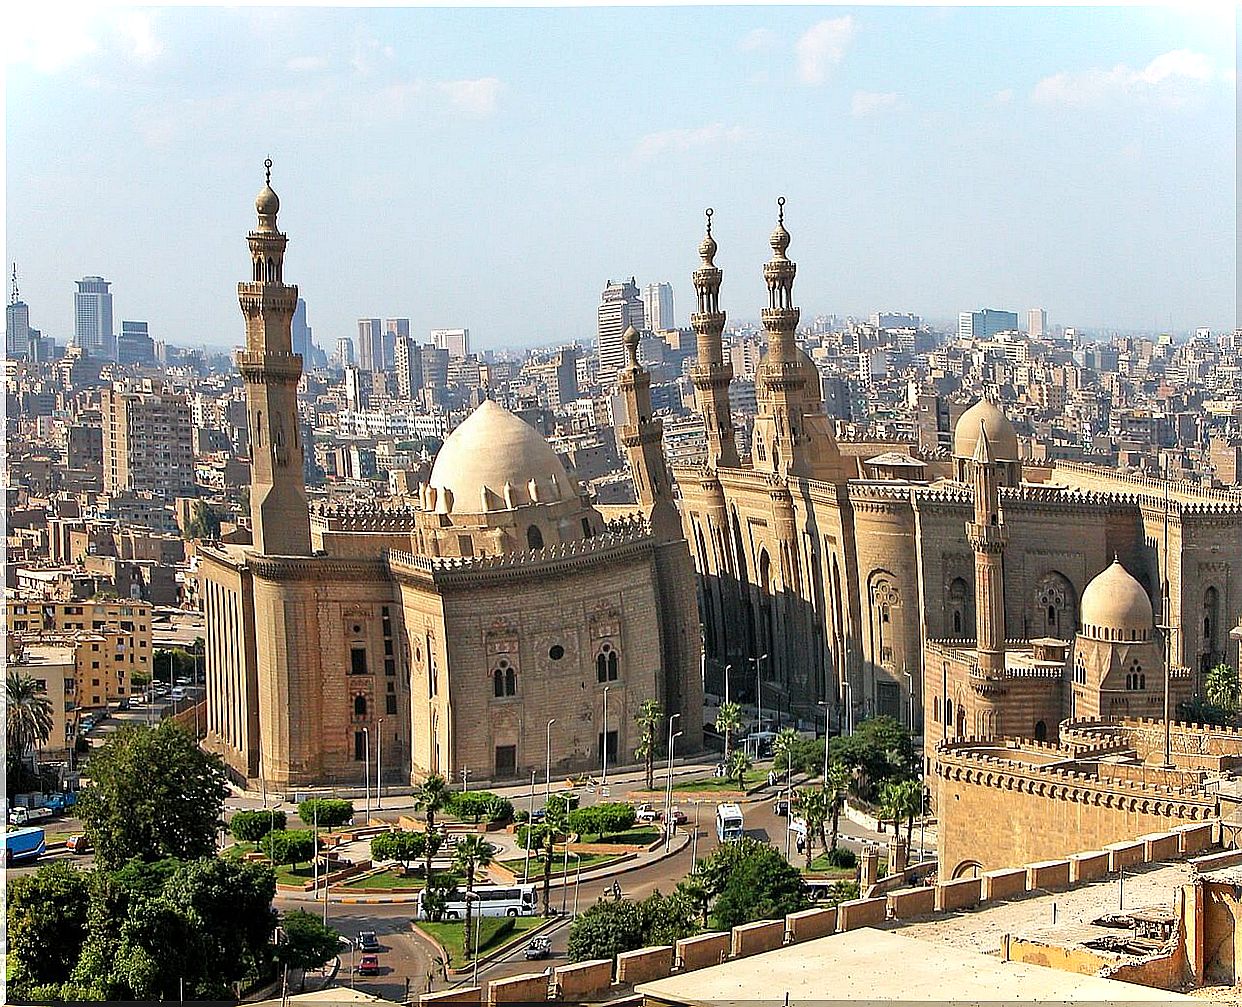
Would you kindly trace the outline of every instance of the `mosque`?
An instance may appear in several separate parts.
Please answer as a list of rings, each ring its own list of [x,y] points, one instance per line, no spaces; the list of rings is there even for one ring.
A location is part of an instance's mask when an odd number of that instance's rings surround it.
[[[1160,715],[1167,665],[1173,705],[1198,691],[1205,669],[1238,656],[1228,631],[1242,608],[1242,502],[1238,497],[1081,466],[1024,463],[1015,429],[996,405],[980,399],[957,422],[951,457],[913,457],[911,445],[838,441],[823,408],[818,371],[796,340],[795,275],[783,202],[763,273],[770,298],[761,313],[767,345],[756,381],[757,412],[750,458],[742,458],[728,400],[732,370],[722,350],[721,280],[710,210],[695,272],[697,358],[690,375],[708,438],[704,463],[668,469],[635,332],[626,333],[628,364],[617,377],[626,412],[618,430],[639,500],[633,519],[607,523],[537,431],[488,400],[449,436],[411,507],[310,509],[305,493],[296,394],[302,364],[289,339],[297,288],[283,281],[284,246],[269,167],[249,242],[254,273],[238,287],[248,340],[236,359],[246,386],[252,438],[251,545],[203,548],[201,574],[207,626],[208,746],[221,754],[236,777],[281,787],[362,780],[364,764],[378,760],[388,781],[418,780],[430,772],[477,780],[523,778],[549,764],[556,773],[631,761],[639,738],[634,715],[649,697],[677,716],[687,753],[701,745],[704,691],[761,700],[766,720],[849,723],[888,713],[923,732],[930,771],[938,742],[1005,736],[1052,742],[1066,717]]]

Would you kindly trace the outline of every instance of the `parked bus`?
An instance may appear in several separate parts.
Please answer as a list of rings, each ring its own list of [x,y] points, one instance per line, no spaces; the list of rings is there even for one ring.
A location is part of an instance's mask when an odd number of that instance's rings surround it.
[[[456,888],[448,893],[442,917],[448,921],[465,918],[467,901],[471,902],[470,911],[472,916],[530,916],[536,913],[536,884],[527,884],[510,887],[476,887],[468,900],[466,889]],[[424,904],[424,893],[420,892],[417,905],[417,919],[428,919]]]
[[[38,859],[46,850],[45,833],[43,828],[35,827],[17,828],[6,831],[6,865],[11,865],[18,861]]]
[[[736,841],[743,836],[743,816],[740,807],[733,803],[725,803],[717,806],[716,817],[718,839],[722,842]]]

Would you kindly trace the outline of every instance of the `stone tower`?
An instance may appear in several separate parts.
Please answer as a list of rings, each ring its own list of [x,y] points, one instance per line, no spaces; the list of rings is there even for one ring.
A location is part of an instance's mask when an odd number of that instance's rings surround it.
[[[698,249],[703,263],[692,275],[697,297],[697,310],[690,319],[697,338],[697,360],[691,372],[698,410],[705,420],[707,443],[707,462],[710,467],[736,468],[740,465],[729,401],[729,387],[733,374],[731,364],[724,361],[722,347],[722,334],[726,316],[719,306],[719,292],[723,273],[714,263],[717,245],[711,234],[711,218],[714,212],[709,208],[706,212],[706,234]]]
[[[297,388],[302,371],[302,358],[292,351],[291,325],[298,298],[298,287],[283,283],[283,259],[287,238],[276,227],[280,200],[270,186],[271,159],[266,161],[266,182],[255,203],[259,224],[247,235],[252,257],[252,279],[238,284],[240,306],[246,321],[246,348],[237,353],[237,364],[246,386],[252,463],[250,504],[254,548],[262,555],[307,555],[311,553],[309,514],[304,484],[303,451],[297,407]]]
[[[781,476],[790,475],[827,481],[843,480],[840,455],[829,418],[824,413],[817,368],[796,343],[795,333],[801,310],[793,305],[792,291],[797,265],[786,256],[791,237],[783,225],[785,199],[781,196],[778,224],[770,238],[773,257],[762,267],[770,303],[760,311],[768,348],[757,374],[756,386],[759,413],[755,423],[754,468]]]
[[[639,505],[657,537],[663,540],[682,538],[680,519],[673,500],[670,481],[662,446],[662,421],[653,417],[650,393],[650,374],[638,363],[637,354],[640,336],[631,325],[625,332],[623,340],[628,362],[618,377],[618,387],[625,400],[625,420],[619,429],[620,440],[626,453],[634,482]]]
[[[974,493],[974,521],[966,523],[966,534],[974,552],[975,570],[977,657],[980,671],[986,675],[1002,673],[1005,668],[1005,618],[1003,576],[1003,554],[1008,538],[1008,531],[1002,520],[999,503],[1000,470],[993,457],[986,429],[982,424],[971,465]]]

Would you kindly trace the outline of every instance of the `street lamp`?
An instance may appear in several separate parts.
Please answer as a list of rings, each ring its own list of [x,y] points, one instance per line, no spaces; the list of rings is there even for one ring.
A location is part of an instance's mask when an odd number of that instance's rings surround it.
[[[724,671],[724,682],[725,686],[724,693],[724,703],[728,704],[730,695],[729,680],[729,676],[732,666],[733,665],[726,663]]]
[[[480,904],[475,915],[475,936],[472,984],[477,985],[479,961],[479,942],[482,914]],[[467,904],[472,897],[481,902],[481,897],[476,891],[466,891],[465,896]],[[463,944],[468,943],[468,934],[463,934]]]
[[[672,771],[675,739],[681,736],[682,732],[673,732],[674,721],[680,718],[681,713],[674,713],[669,718],[668,759],[668,765],[665,808],[665,829],[666,835],[665,850],[668,851],[671,845],[671,838],[674,827],[671,817]]]
[[[603,692],[603,719],[601,737],[602,761],[602,775],[601,786],[606,788],[607,782],[607,749],[608,727],[608,695],[610,690],[610,686],[605,686]]]
[[[761,666],[760,662],[768,659],[769,655],[766,653],[758,657],[753,657],[749,659],[755,664],[756,684],[758,713],[758,730],[761,734],[763,730],[763,712],[762,695]]]
[[[697,861],[697,846],[699,834],[699,810],[702,803],[702,799],[694,799],[693,802],[695,809],[694,832],[692,838],[692,870]]]
[[[375,785],[376,796],[375,801],[375,809],[378,814],[381,807],[382,795],[382,740],[384,719],[379,717],[377,729],[377,751]]]
[[[370,760],[369,727],[363,727],[363,731],[365,744],[364,753],[364,804],[365,808],[364,817],[364,826],[368,825],[370,820],[370,781],[369,772]]]
[[[552,725],[556,723],[556,719],[552,718],[547,721],[546,730],[545,759],[545,807],[550,799],[550,759],[551,729]]]
[[[529,876],[530,845],[534,822],[533,823],[534,800],[537,771],[532,770],[531,779],[527,825],[527,833],[525,845],[525,859],[523,877],[523,884],[527,883]]]
[[[825,720],[824,749],[823,770],[823,788],[826,789],[827,784],[829,761],[829,747],[830,733],[829,712],[830,708],[827,701],[818,701],[817,706],[824,708]]]
[[[461,770],[462,788],[463,793],[468,790],[468,779],[470,771],[468,767]]]

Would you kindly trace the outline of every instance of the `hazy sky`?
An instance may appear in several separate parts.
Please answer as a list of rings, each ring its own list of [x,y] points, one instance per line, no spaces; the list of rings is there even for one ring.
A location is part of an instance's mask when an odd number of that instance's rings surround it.
[[[244,338],[235,285],[249,271],[245,238],[268,155],[289,241],[285,278],[300,285],[317,342],[330,352],[359,316],[408,316],[420,338],[433,326],[467,326],[480,347],[559,341],[593,335],[599,292],[609,277],[674,282],[677,322],[688,325],[704,206],[714,206],[724,306],[732,319],[757,318],[776,196],[785,195],[802,314],[909,310],[940,319],[974,307],[1047,308],[1051,323],[1128,328],[1233,327],[1235,303],[1235,19],[1229,4],[1195,9],[1084,8],[668,7],[517,9],[107,8],[25,3],[6,17],[7,259],[16,261],[33,326],[63,341],[71,335],[73,280],[94,273],[113,281],[116,319],[148,319],[155,338],[229,346]]]

